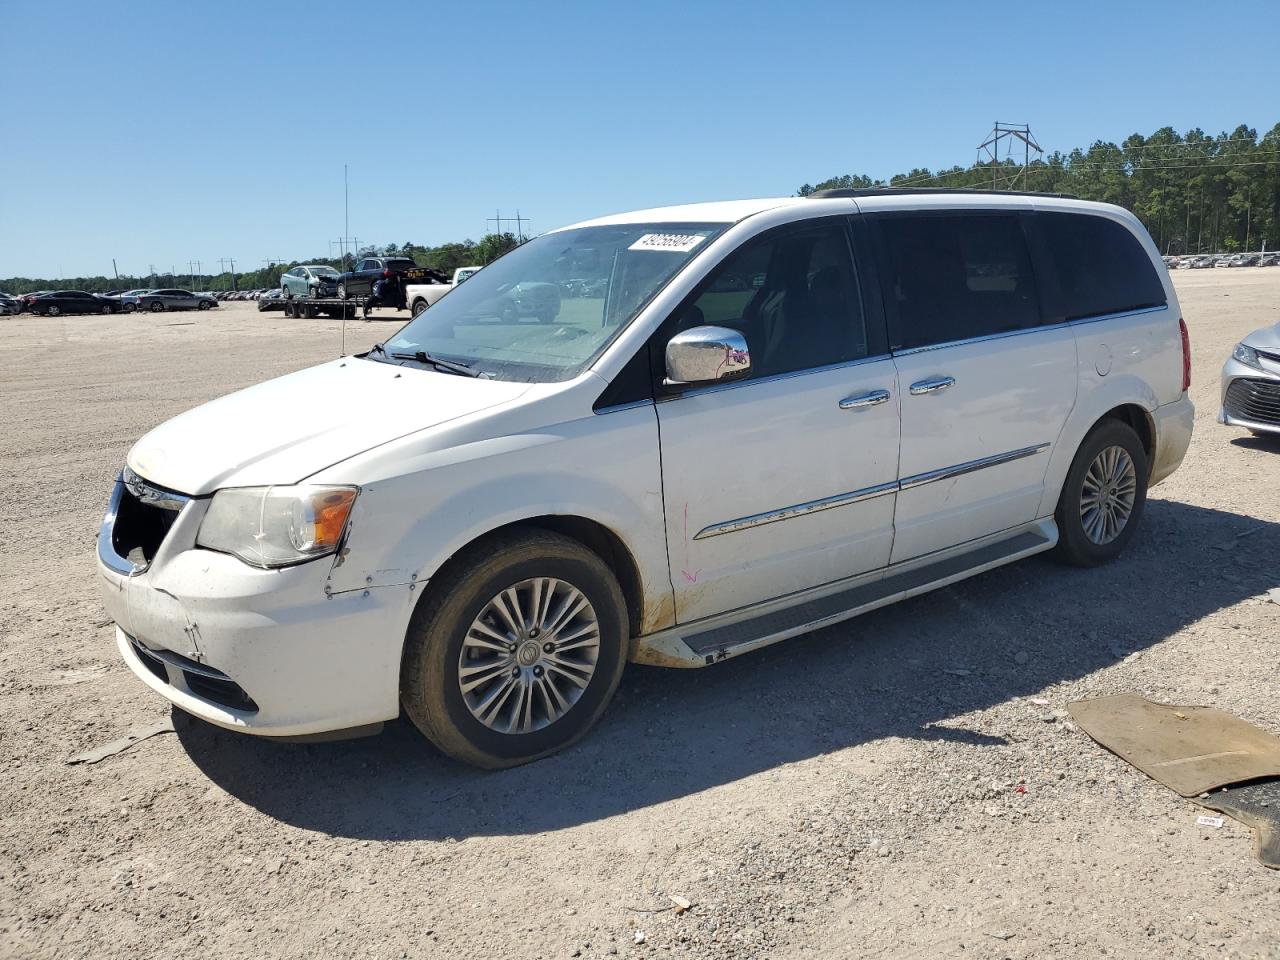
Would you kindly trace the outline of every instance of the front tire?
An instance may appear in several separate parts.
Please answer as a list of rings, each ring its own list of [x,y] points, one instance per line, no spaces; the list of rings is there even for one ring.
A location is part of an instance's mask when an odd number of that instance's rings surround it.
[[[1077,566],[1095,566],[1112,560],[1122,552],[1135,533],[1144,511],[1149,475],[1147,455],[1139,437],[1127,423],[1108,418],[1094,427],[1081,444],[1066,477],[1055,514],[1060,536],[1054,552],[1059,560]]]
[[[337,287],[337,295],[340,300],[345,300],[349,299],[346,285],[343,283],[339,283]]]
[[[407,714],[426,737],[447,755],[477,766],[496,769],[527,763],[565,748],[583,736],[599,719],[616,689],[624,667],[628,622],[622,591],[608,565],[579,542],[553,532],[534,529],[493,537],[459,555],[444,573],[432,579],[429,590],[415,612],[408,631],[401,678],[401,697]]]

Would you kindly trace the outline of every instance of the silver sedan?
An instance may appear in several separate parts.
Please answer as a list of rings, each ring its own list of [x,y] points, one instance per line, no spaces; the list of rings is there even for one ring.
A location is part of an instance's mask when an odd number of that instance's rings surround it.
[[[137,297],[137,309],[158,312],[170,310],[208,309],[218,304],[212,296],[178,289],[160,289]]]
[[[1280,435],[1280,323],[1253,332],[1236,346],[1223,368],[1221,390],[1222,404],[1218,419],[1219,423],[1243,427],[1258,435],[1268,434]]]

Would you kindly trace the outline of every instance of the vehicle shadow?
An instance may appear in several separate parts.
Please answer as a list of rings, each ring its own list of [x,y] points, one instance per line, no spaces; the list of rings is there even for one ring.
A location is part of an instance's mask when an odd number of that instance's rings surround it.
[[[774,767],[881,738],[954,739],[981,749],[1004,739],[940,725],[954,717],[1087,675],[1159,642],[1197,620],[1279,584],[1280,524],[1170,501],[1151,500],[1140,533],[1124,557],[1113,564],[1083,571],[1037,557],[707,669],[686,671],[630,666],[602,724],[575,748],[535,764],[497,773],[471,769],[439,755],[407,722],[397,721],[375,738],[320,744],[272,743],[193,722],[178,732],[184,747],[204,774],[235,797],[284,822],[335,835],[384,840],[518,834],[558,829],[623,813],[734,781]]]
[[[1230,442],[1235,446],[1249,450],[1255,450],[1273,453],[1280,453],[1280,435],[1252,435],[1237,437]]]

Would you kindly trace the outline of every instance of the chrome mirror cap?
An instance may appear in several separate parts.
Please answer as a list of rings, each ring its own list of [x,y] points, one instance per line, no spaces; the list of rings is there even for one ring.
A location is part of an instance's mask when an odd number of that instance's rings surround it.
[[[679,332],[668,341],[665,353],[667,383],[673,385],[711,382],[737,378],[749,372],[751,364],[747,341],[741,332],[724,327],[705,325]]]

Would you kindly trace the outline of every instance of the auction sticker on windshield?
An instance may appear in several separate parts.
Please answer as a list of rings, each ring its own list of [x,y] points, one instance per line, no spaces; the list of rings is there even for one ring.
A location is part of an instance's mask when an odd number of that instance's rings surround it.
[[[643,250],[649,250],[684,253],[690,252],[706,238],[699,235],[671,234],[644,234],[627,248],[634,251]]]

